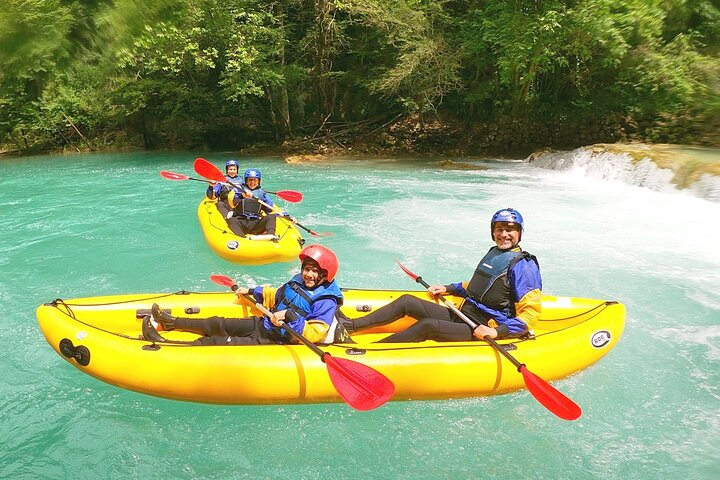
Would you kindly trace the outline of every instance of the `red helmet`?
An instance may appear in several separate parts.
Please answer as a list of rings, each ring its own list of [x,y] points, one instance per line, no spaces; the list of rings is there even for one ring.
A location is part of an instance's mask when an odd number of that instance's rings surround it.
[[[332,281],[335,277],[339,268],[339,262],[337,257],[333,251],[321,245],[314,244],[305,247],[299,254],[299,258],[301,262],[304,262],[307,257],[315,261],[321,269],[326,271],[326,278],[328,282]]]

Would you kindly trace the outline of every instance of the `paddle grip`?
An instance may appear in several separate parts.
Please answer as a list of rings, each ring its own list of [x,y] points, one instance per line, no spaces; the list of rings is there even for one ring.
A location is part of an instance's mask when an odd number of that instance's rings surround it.
[[[296,221],[295,224],[303,229],[309,233],[314,236],[318,236],[320,235],[307,227]]]
[[[472,328],[475,329],[478,325],[468,317],[459,310],[453,303],[449,301],[441,294],[438,294],[434,296],[441,301],[450,309],[455,313],[467,324]],[[429,290],[430,286],[428,283],[423,280],[421,276],[416,277],[416,282],[421,284]]]

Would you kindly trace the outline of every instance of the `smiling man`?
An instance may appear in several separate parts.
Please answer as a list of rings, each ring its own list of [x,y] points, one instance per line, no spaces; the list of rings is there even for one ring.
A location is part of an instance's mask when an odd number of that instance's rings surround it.
[[[419,321],[403,331],[384,338],[381,342],[417,342],[426,340],[445,341],[468,341],[488,336],[495,338],[517,337],[528,333],[539,319],[541,310],[542,283],[537,258],[522,250],[519,245],[524,229],[524,221],[521,213],[511,207],[497,211],[492,217],[490,224],[491,236],[495,244],[481,260],[469,282],[462,282],[445,285],[434,285],[428,288],[431,295],[448,294],[463,298],[460,310],[479,324],[474,330],[446,307],[409,295],[403,295],[391,303],[365,316],[344,324],[350,334],[373,326],[388,324],[407,315]]]

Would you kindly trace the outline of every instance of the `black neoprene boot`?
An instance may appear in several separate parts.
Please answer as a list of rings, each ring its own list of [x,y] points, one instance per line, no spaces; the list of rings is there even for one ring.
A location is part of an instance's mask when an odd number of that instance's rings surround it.
[[[200,344],[193,341],[185,341],[169,340],[161,336],[159,332],[154,327],[150,316],[145,316],[142,323],[142,334],[144,339],[156,343],[183,344]]]
[[[167,331],[175,329],[175,322],[176,318],[167,313],[162,310],[158,304],[154,303],[151,308],[151,312],[152,316],[155,321],[163,326],[163,329]]]
[[[348,334],[356,333],[355,330],[355,326],[352,320],[342,313],[343,312],[338,311],[336,316],[339,321],[340,325],[345,329]]]
[[[142,334],[144,339],[150,341],[160,343],[166,342],[166,339],[159,334],[159,333],[154,327],[151,322],[150,316],[145,316],[142,323]]]

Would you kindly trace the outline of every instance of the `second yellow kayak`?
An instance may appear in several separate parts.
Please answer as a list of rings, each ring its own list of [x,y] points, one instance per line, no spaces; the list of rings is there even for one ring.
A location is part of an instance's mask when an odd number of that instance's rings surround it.
[[[207,242],[213,251],[219,256],[232,262],[250,265],[259,265],[277,262],[286,262],[296,260],[304,242],[300,233],[293,223],[281,217],[277,219],[276,233],[279,238],[278,242],[273,242],[268,235],[250,235],[243,237],[236,235],[229,227],[224,217],[217,208],[215,200],[203,199],[198,208],[198,219]]]

